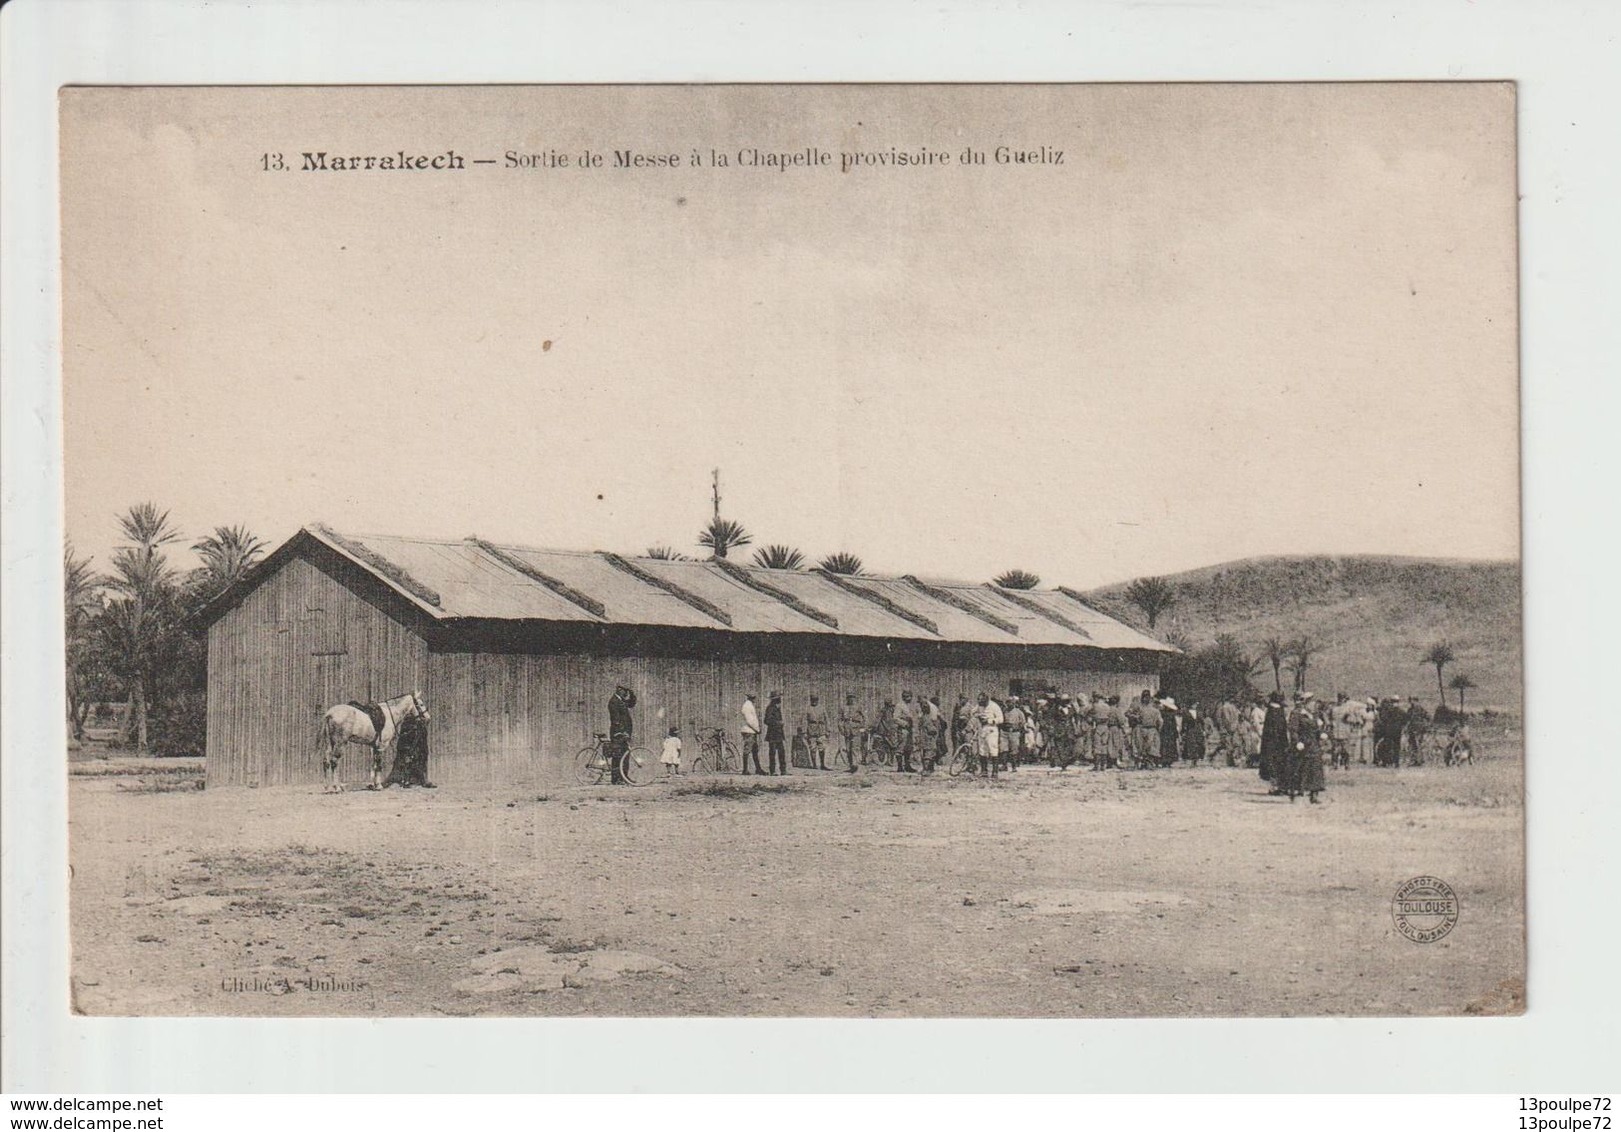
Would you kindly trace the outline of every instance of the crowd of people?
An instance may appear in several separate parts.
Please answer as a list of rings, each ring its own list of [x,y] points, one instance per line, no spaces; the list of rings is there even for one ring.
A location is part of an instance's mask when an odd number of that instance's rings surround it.
[[[1209,713],[1197,702],[1181,707],[1145,688],[1134,700],[1098,692],[1075,695],[1048,689],[1027,695],[960,694],[949,708],[939,697],[906,690],[884,700],[870,717],[851,692],[835,715],[812,693],[802,711],[789,714],[780,691],[771,692],[762,712],[758,692],[745,695],[738,718],[743,774],[787,775],[790,739],[810,769],[848,771],[880,761],[901,773],[930,773],[955,749],[966,746],[973,768],[995,778],[1038,762],[1064,771],[1081,764],[1095,770],[1164,768],[1180,762],[1255,768],[1275,795],[1317,799],[1325,787],[1324,758],[1335,769],[1357,763],[1391,767],[1425,762],[1433,719],[1421,703],[1396,697],[1355,699],[1342,692],[1330,704],[1307,692],[1224,699]],[[620,687],[609,704],[610,742],[616,753],[628,746],[634,693]],[[1467,721],[1454,720],[1445,746],[1446,758],[1472,759]],[[681,744],[673,729],[661,755],[665,766],[678,773]],[[768,766],[761,766],[761,743],[766,747]]]

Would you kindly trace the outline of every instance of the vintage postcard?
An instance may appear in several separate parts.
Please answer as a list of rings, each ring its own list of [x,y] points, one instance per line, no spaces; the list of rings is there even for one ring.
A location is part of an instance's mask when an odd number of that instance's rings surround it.
[[[1061,1017],[1416,1016],[1519,1013],[1526,1008],[1514,86],[1509,83],[391,87],[66,87],[60,93],[72,1006],[84,1015]]]

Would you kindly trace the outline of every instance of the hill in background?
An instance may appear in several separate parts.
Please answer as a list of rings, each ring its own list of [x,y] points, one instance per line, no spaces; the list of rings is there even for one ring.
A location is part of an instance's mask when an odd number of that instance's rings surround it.
[[[1445,640],[1458,656],[1445,675],[1467,674],[1479,686],[1467,693],[1466,707],[1520,711],[1523,669],[1521,571],[1518,562],[1418,559],[1375,556],[1303,556],[1245,560],[1164,577],[1175,589],[1176,601],[1149,630],[1146,616],[1124,596],[1130,582],[1090,590],[1086,597],[1102,611],[1182,647],[1207,645],[1222,632],[1236,637],[1250,656],[1259,655],[1264,638],[1307,636],[1322,647],[1309,664],[1305,685],[1315,693],[1419,695],[1432,708],[1439,698],[1434,667],[1420,659],[1432,644]],[[1263,661],[1252,679],[1265,691],[1274,687],[1271,665]],[[1291,687],[1291,672],[1283,670],[1283,687]],[[1456,707],[1456,692],[1448,689],[1448,702]]]

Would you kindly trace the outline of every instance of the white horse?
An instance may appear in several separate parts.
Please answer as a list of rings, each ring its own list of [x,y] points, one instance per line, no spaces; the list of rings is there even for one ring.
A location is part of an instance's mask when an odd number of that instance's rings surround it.
[[[372,747],[373,755],[372,779],[369,789],[381,789],[383,751],[397,739],[400,722],[415,715],[425,723],[431,718],[420,694],[414,691],[377,703],[384,717],[381,729],[377,728],[365,710],[348,703],[334,706],[326,712],[320,727],[320,741],[324,743],[323,768],[326,794],[344,790],[337,777],[338,764],[344,747],[350,743]]]

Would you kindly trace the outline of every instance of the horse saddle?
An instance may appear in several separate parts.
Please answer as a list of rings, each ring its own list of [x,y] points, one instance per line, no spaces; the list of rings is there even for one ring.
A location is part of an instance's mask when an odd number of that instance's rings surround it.
[[[385,714],[380,705],[373,703],[365,703],[351,700],[348,705],[365,713],[372,723],[375,736],[381,738],[386,720]]]

